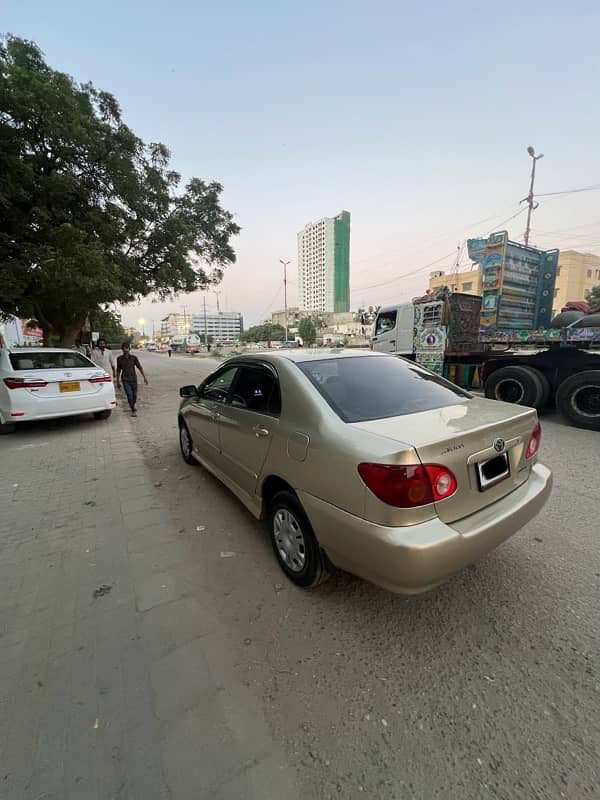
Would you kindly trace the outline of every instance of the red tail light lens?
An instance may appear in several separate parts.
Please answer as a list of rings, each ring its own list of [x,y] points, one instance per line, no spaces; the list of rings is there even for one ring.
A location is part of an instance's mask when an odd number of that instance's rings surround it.
[[[93,384],[107,382],[112,382],[112,378],[108,375],[103,375],[105,376],[101,376],[89,378],[89,382]]]
[[[446,468],[439,465],[426,465],[425,469],[430,480],[434,501],[439,501],[451,496],[457,490],[457,482],[455,476]]]
[[[23,378],[4,378],[4,382],[8,389],[29,388],[41,388],[47,386],[47,382],[42,380],[27,380]]]
[[[402,508],[410,508],[424,505],[447,498],[456,491],[457,483],[453,474],[444,467],[437,465],[415,465],[405,466],[362,463],[358,467],[358,471],[362,479],[369,489],[383,502],[389,505]]]
[[[538,451],[541,443],[541,425],[538,421],[531,435],[527,446],[525,458],[528,459],[532,458]]]

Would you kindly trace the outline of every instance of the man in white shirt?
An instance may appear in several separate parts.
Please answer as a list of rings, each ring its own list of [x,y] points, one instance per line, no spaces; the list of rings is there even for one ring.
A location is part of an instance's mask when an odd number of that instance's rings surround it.
[[[110,350],[106,349],[106,339],[100,338],[92,351],[91,360],[98,366],[104,370],[115,379],[116,375],[114,358]]]

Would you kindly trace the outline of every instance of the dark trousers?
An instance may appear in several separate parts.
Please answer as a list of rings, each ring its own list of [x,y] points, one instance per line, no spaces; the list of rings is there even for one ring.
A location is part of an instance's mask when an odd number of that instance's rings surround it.
[[[122,380],[123,389],[127,397],[128,402],[131,410],[134,411],[135,409],[137,398],[137,382],[131,382]]]

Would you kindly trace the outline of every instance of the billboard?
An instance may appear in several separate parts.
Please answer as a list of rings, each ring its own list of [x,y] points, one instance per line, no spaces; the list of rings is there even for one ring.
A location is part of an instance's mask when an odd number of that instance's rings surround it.
[[[558,258],[558,250],[543,251],[510,241],[506,230],[492,234],[487,238],[470,239],[467,243],[469,258],[478,264],[481,272],[482,302],[480,325],[482,333],[500,330],[535,330],[549,327],[551,317]]]

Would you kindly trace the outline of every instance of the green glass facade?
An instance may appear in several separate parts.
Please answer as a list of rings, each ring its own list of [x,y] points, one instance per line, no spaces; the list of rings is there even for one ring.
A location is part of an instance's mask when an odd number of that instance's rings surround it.
[[[350,311],[350,288],[349,275],[350,263],[349,259],[350,247],[350,212],[343,211],[334,218],[334,312],[338,313]]]

